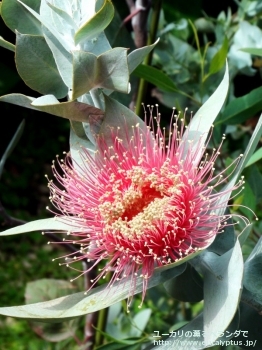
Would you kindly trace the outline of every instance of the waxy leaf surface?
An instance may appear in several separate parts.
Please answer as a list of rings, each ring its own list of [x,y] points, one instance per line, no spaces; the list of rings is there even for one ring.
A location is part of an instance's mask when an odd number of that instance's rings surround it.
[[[98,57],[91,53],[83,51],[73,51],[73,100],[84,94],[92,89],[102,88],[109,89],[126,93],[128,92],[129,75],[127,61],[127,50],[123,48],[115,48],[104,53]]]
[[[3,19],[6,24],[13,32],[17,31],[24,34],[41,35],[42,33],[41,22],[37,19],[29,12],[25,8],[21,3],[16,0],[3,0],[1,8],[1,15]],[[22,1],[35,11],[38,12],[40,7],[41,0],[26,0]]]
[[[37,91],[42,94],[53,94],[58,98],[62,98],[66,96],[68,92],[68,89],[64,83],[57,69],[53,55],[45,40],[42,36],[28,35],[17,33],[16,48],[16,64],[19,75],[30,88]]]
[[[75,41],[76,45],[80,43],[85,40],[89,40],[94,38],[100,34],[109,24],[113,18],[114,14],[114,8],[112,2],[109,0],[104,0],[104,4],[100,10],[90,19],[78,29],[78,30],[75,34]]]

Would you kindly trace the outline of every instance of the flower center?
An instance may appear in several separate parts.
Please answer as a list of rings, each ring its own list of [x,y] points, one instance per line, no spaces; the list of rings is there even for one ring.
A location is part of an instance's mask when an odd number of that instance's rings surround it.
[[[137,188],[136,190],[130,189],[130,192],[136,192],[137,196],[134,196],[131,200],[127,201],[127,205],[124,212],[121,217],[123,219],[128,221],[133,219],[136,216],[147,210],[147,207],[151,205],[152,203],[158,199],[163,198],[163,197],[160,192],[152,188],[151,189],[149,185],[145,185],[141,189]]]
[[[165,220],[167,213],[171,211],[175,210],[175,206],[170,204],[170,200],[173,195],[180,192],[179,175],[174,175],[174,172],[166,171],[167,164],[163,164],[160,170],[150,168],[150,174],[146,169],[139,166],[135,166],[130,170],[119,169],[118,174],[112,173],[108,184],[106,188],[106,191],[100,199],[100,204],[98,207],[100,220],[102,219],[104,226],[103,233],[117,235],[130,239],[139,238],[143,235],[149,232],[156,231],[159,226],[159,221]]]

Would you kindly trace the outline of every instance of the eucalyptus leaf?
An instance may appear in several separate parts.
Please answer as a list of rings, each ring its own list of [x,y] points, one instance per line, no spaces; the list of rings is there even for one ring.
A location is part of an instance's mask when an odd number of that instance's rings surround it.
[[[11,51],[15,52],[15,45],[5,40],[4,38],[0,36],[0,46]]]
[[[72,158],[74,166],[75,169],[80,171],[81,172],[88,166],[85,160],[86,160],[83,153],[83,149],[89,153],[90,154],[94,156],[96,149],[93,143],[89,141],[86,136],[86,139],[78,137],[71,127],[70,134],[70,154]]]
[[[36,321],[51,322],[55,323],[81,316],[86,314],[95,312],[99,310],[110,306],[130,296],[131,284],[130,280],[122,279],[124,280],[114,283],[112,287],[108,288],[105,285],[94,288],[85,295],[83,292],[74,294],[44,302],[20,306],[6,307],[0,307],[0,314],[2,315],[27,319]],[[178,266],[200,253],[196,252],[174,263],[155,269],[154,273],[148,281],[147,289],[151,288],[175,276],[177,266]],[[134,288],[132,285],[132,294],[142,293],[143,287],[143,278],[138,278]],[[138,271],[138,277],[142,272]]]
[[[32,15],[54,35],[64,47],[65,49],[69,51],[72,49],[72,45],[69,44],[67,40],[63,37],[63,35],[58,32],[52,25],[52,16],[47,16],[41,15],[41,9],[46,7],[49,8],[46,3],[46,1],[41,1],[40,11],[40,15],[32,8],[21,1],[19,0],[15,0],[17,1]]]
[[[84,140],[88,140],[88,139],[85,132],[83,125],[83,123],[81,122],[71,120],[70,122],[71,128],[74,132],[75,134],[78,138],[82,138]]]
[[[213,242],[207,249],[208,251],[213,252],[219,255],[221,255],[233,248],[235,244],[236,240],[232,219],[229,218],[227,221],[228,222],[228,226],[226,226],[223,230],[223,232],[217,234],[214,241]],[[227,209],[225,215],[230,214],[229,210]]]
[[[69,89],[72,89],[73,74],[72,63],[73,57],[72,59],[72,54],[67,51],[60,43],[59,41],[47,28],[43,27],[43,32],[45,40],[49,47],[52,52],[57,68],[62,79]]]
[[[38,109],[34,107],[33,108],[32,103],[35,99],[35,98],[28,96],[27,96],[20,94],[9,94],[0,97],[0,102],[5,102],[20,106],[27,108],[34,109],[32,110],[36,110]]]
[[[82,123],[85,134],[87,139],[94,145],[96,145],[96,135],[98,135],[100,131],[100,129],[102,122],[102,118],[101,120],[97,120],[93,119],[90,118],[88,123],[84,122],[85,123]]]
[[[81,50],[88,52],[92,52],[94,55],[98,56],[102,54],[107,51],[111,50],[112,47],[110,45],[108,41],[106,36],[105,36],[104,32],[102,32],[94,39],[86,40],[81,43],[80,42],[80,46]]]
[[[104,53],[98,57],[91,53],[83,51],[73,51],[73,93],[72,91],[73,100],[84,94],[92,89],[102,88],[109,89],[126,93],[128,92],[129,75],[127,63],[127,53],[125,48],[115,48]]]
[[[5,23],[13,32],[17,31],[24,34],[41,35],[42,33],[42,29],[40,21],[36,18],[31,13],[27,11],[21,3],[16,0],[3,0],[1,8],[1,15]],[[23,2],[26,4],[36,12],[40,12],[39,11],[41,0],[24,0]]]
[[[99,134],[102,134],[108,146],[109,145],[114,143],[112,136],[112,127],[117,133],[118,137],[122,139],[125,146],[129,146],[129,142],[133,133],[133,129],[138,123],[142,131],[146,133],[146,125],[136,114],[126,107],[115,100],[105,95],[104,94],[105,104],[105,117],[101,126]]]
[[[82,42],[83,41],[92,39],[98,36],[109,24],[113,18],[114,14],[114,8],[112,4],[111,0],[104,0],[104,3],[102,7],[94,16],[81,26],[75,34],[75,43],[76,45]]]
[[[62,7],[65,11],[67,6],[63,6],[63,3],[55,1],[51,1],[55,7],[57,11],[55,11],[53,7],[49,5],[49,1],[41,1],[40,12],[40,19],[44,27],[50,31],[64,47],[68,52],[75,48],[74,39],[74,34],[76,26],[68,23],[61,15]],[[71,6],[68,4],[70,6],[78,8],[77,5],[71,2]],[[72,16],[72,10],[67,9],[70,14],[69,17]],[[74,23],[73,17],[70,23]],[[60,16],[58,13],[60,9]],[[64,3],[65,5],[67,1],[65,1]]]
[[[65,217],[64,223],[63,221],[63,217],[59,217],[59,219],[55,217],[54,218],[42,219],[34,221],[21,225],[14,227],[4,231],[0,232],[0,236],[5,236],[19,234],[28,232],[39,231],[47,231],[51,230],[62,231],[70,231],[73,229],[78,229],[79,231],[79,227],[75,225],[74,224],[69,222],[68,218]]]
[[[55,6],[51,3],[48,1],[47,0],[47,5],[57,14],[69,25],[72,29],[77,30],[77,26],[74,21],[72,17],[66,11],[61,8]],[[63,5],[63,3],[60,4]],[[64,3],[66,3],[65,1]]]
[[[16,48],[16,54],[15,56],[17,69],[20,76],[29,87],[43,94],[53,94],[58,98],[62,98],[66,96],[68,92],[68,89],[62,80],[56,66],[52,53],[45,40],[42,36],[30,35],[17,33]]]
[[[104,112],[96,107],[83,103],[77,101],[59,102],[54,96],[50,95],[46,95],[36,99],[32,102],[32,106],[41,111],[72,120],[84,122],[90,122],[90,120],[96,121],[100,121],[103,117]]]
[[[207,345],[211,344],[217,339],[216,335],[222,334],[231,322],[237,310],[241,294],[242,280],[244,266],[241,248],[238,240],[237,240],[233,249],[220,256],[208,252],[201,255],[202,259],[202,269],[204,281],[204,294],[205,298],[204,311],[204,320],[205,342]]]
[[[213,94],[209,98],[200,108],[194,116],[190,123],[188,128],[184,134],[179,148],[182,149],[182,153],[185,157],[189,150],[194,154],[195,150],[200,150],[204,145],[209,133],[210,129],[214,122],[225,101],[228,92],[229,82],[228,65],[226,65],[225,73],[223,79]],[[197,151],[194,158],[197,165],[202,157],[202,152]]]
[[[52,3],[49,1],[47,5],[51,7],[52,9],[52,5],[56,7],[56,9],[61,10],[66,13],[73,17],[74,12],[81,12],[79,13],[83,15],[84,11],[88,11],[87,6],[86,5],[84,9],[82,6],[83,6],[83,1],[86,3],[87,2],[83,0],[78,0],[77,4],[75,4],[75,2],[71,0],[52,0]],[[95,1],[96,0],[92,0],[90,1],[90,5],[92,8],[91,3]]]
[[[72,94],[73,100],[89,91],[96,86],[96,77],[97,61],[97,57],[93,54],[89,52],[79,51],[73,51],[73,90]]]
[[[92,98],[90,94],[87,93],[81,96],[77,99],[80,102],[85,103],[90,105],[94,105],[93,99]]]
[[[129,73],[131,74],[135,69],[137,67],[142,63],[145,58],[154,48],[157,44],[158,44],[159,40],[158,38],[157,40],[154,44],[143,47],[132,51],[128,56],[128,63]]]
[[[129,89],[129,74],[127,60],[127,48],[114,48],[113,49],[102,54],[98,58],[98,71],[96,76],[98,83],[97,87],[103,87],[107,89],[111,89],[115,91],[119,91],[124,93],[128,93]]]
[[[95,13],[95,12],[99,10],[97,7],[98,0],[91,0],[88,2],[88,6],[86,6],[86,0],[78,0],[77,5],[77,11],[74,11],[74,16],[78,18],[78,20],[75,19],[76,22],[86,22],[87,19],[92,17]]]

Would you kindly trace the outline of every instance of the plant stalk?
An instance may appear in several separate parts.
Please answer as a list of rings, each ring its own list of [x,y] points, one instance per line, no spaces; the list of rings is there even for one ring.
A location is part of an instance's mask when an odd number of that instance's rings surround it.
[[[100,331],[100,330],[104,332],[105,330],[109,308],[108,307],[103,309],[102,309],[99,311],[97,323],[97,330],[95,334],[95,349],[99,346],[103,344],[104,338],[103,332],[102,334]]]
[[[150,45],[154,43],[156,39],[156,37],[158,26],[161,8],[162,4],[162,0],[155,0],[152,6],[152,19],[150,24],[147,42],[147,45]],[[138,116],[141,114],[142,102],[144,101],[146,93],[148,83],[143,79],[140,79],[136,103],[136,113]],[[152,62],[153,52],[152,50],[145,58],[143,63],[146,65],[151,65]]]

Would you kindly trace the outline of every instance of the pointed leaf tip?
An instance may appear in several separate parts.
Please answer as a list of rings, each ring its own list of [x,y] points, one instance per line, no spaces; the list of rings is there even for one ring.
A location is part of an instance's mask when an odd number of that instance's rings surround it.
[[[96,37],[109,25],[113,18],[114,14],[114,8],[112,3],[111,0],[104,0],[104,3],[100,10],[90,19],[84,24],[80,28],[75,34],[75,44],[77,45],[83,41],[92,39]]]

